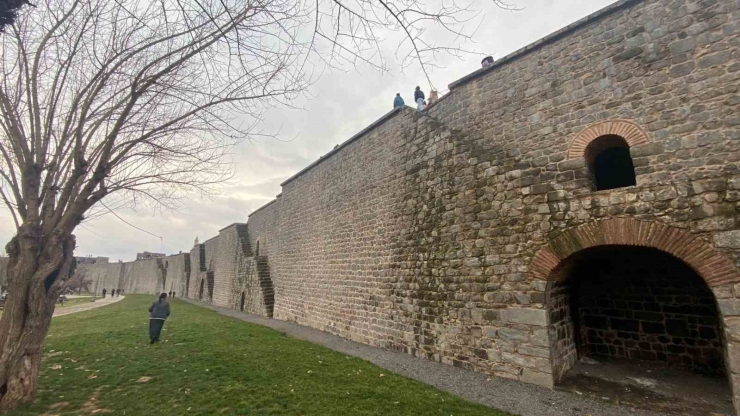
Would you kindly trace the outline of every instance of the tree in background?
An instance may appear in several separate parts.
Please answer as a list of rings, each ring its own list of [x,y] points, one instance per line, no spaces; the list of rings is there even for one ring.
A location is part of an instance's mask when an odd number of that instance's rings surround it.
[[[71,292],[76,294],[80,294],[84,291],[86,293],[90,293],[91,289],[92,281],[89,277],[89,270],[83,265],[75,268],[75,272],[67,281],[64,288]]]
[[[473,11],[456,5],[427,6],[413,0],[114,0],[43,0],[23,10],[0,38],[0,197],[13,217],[17,232],[7,245],[9,298],[0,322],[0,412],[32,399],[36,390],[42,348],[57,298],[74,270],[75,229],[84,220],[113,208],[147,202],[168,206],[188,192],[209,193],[232,172],[227,153],[235,143],[260,133],[253,129],[265,109],[289,103],[310,84],[312,71],[319,65],[341,66],[363,64],[386,70],[383,37],[397,31],[401,36],[397,51],[405,63],[416,63],[426,71],[438,53],[458,54],[461,50],[456,43],[470,35],[460,30]],[[451,44],[435,45],[427,34],[427,28],[446,33]],[[24,2],[4,1],[11,13]]]

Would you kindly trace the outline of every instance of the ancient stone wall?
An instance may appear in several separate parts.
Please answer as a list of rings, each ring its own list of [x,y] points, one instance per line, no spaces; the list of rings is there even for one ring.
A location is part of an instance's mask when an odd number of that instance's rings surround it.
[[[283,184],[283,192],[272,208],[257,212],[249,218],[250,238],[270,240],[270,262],[276,293],[275,315],[367,343],[389,347],[470,369],[550,386],[560,375],[554,364],[573,362],[573,347],[563,337],[556,357],[557,333],[567,334],[568,326],[552,328],[546,298],[563,294],[547,283],[575,237],[579,249],[612,241],[660,248],[688,262],[713,290],[722,310],[729,372],[738,380],[740,361],[735,355],[738,303],[733,285],[740,282],[736,264],[740,240],[737,210],[740,197],[740,121],[738,114],[740,6],[737,2],[688,0],[619,1],[598,16],[573,25],[452,85],[450,93],[427,111],[429,117],[405,110],[392,114]],[[627,144],[634,166],[637,186],[597,192],[589,154],[602,136],[619,136]],[[629,223],[605,221],[616,218],[634,221]],[[279,224],[266,236],[277,215]],[[565,296],[553,305],[570,302]]]

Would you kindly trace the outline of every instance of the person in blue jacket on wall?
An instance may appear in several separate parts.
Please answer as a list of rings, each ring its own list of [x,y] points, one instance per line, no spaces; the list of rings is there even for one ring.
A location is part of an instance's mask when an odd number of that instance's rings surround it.
[[[393,103],[393,109],[402,107],[406,104],[405,103],[403,99],[400,95],[400,93],[397,93]]]

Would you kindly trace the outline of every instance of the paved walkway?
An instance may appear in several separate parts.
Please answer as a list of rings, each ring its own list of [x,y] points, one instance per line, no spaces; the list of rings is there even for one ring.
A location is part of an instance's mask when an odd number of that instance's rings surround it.
[[[115,297],[116,298],[107,297],[104,299],[98,299],[94,302],[85,302],[76,304],[72,306],[64,307],[61,308],[57,307],[54,312],[53,317],[61,316],[84,311],[97,308],[115,303],[125,298],[125,296]]]
[[[247,322],[269,327],[296,338],[306,340],[345,354],[361,358],[388,370],[433,386],[473,402],[480,403],[490,407],[524,416],[553,416],[557,415],[590,416],[655,416],[659,414],[622,406],[616,406],[609,403],[563,391],[558,391],[502,378],[488,376],[415,357],[354,342],[325,332],[288,322],[240,312],[184,299],[193,304],[198,305],[217,311],[223,315],[237,318]]]

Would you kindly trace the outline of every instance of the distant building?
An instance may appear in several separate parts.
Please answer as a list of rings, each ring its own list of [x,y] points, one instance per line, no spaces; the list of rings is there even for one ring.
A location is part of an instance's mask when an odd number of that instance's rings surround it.
[[[80,264],[89,264],[108,263],[109,259],[108,257],[94,257],[91,255],[87,255],[89,256],[75,256],[76,263],[79,265]]]
[[[146,251],[142,253],[137,253],[136,260],[165,257],[166,255],[162,253],[153,253]]]

